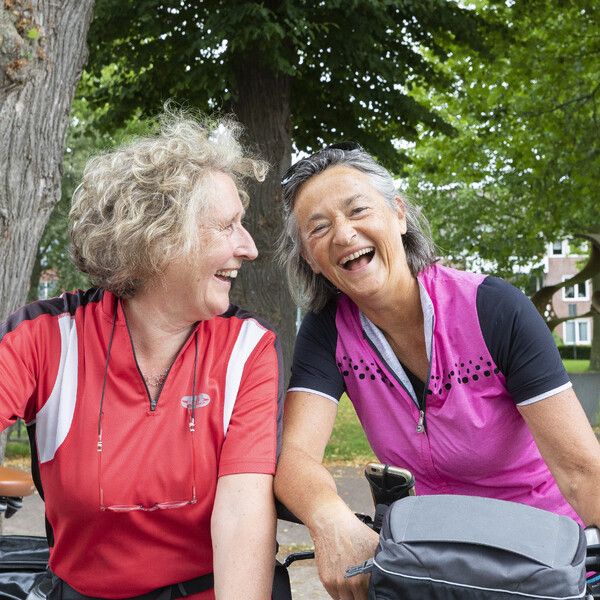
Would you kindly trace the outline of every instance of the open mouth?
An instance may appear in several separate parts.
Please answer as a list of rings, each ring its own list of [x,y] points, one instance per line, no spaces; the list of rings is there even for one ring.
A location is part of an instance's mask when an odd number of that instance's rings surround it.
[[[216,277],[222,281],[229,281],[229,279],[233,279],[237,278],[238,270],[220,270],[215,273]]]
[[[368,247],[360,250],[349,255],[340,260],[338,264],[346,270],[351,271],[357,269],[370,263],[373,258],[375,250],[373,247]]]

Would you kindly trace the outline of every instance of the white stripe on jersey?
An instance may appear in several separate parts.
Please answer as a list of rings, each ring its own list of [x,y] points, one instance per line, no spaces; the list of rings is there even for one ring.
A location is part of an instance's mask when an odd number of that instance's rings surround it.
[[[74,318],[68,314],[58,317],[61,339],[61,352],[59,368],[54,387],[47,401],[36,416],[36,434],[39,462],[43,463],[52,460],[56,451],[65,439],[71,426],[75,408],[77,392],[77,381],[78,355],[77,332]]]
[[[262,337],[268,331],[254,319],[249,319],[244,321],[233,349],[230,358],[227,368],[224,399],[223,426],[224,437],[227,431],[238,393],[242,376],[246,362]]]

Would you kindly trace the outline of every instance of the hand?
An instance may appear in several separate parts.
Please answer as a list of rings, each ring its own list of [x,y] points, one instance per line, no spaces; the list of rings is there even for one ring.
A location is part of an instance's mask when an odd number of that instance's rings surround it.
[[[351,578],[345,578],[346,570],[353,566],[361,564],[373,556],[379,540],[378,534],[356,518],[353,514],[348,511],[334,519],[322,534],[317,533],[312,536],[315,546],[315,556],[320,579],[329,595],[335,600],[366,600],[370,575],[358,575]]]

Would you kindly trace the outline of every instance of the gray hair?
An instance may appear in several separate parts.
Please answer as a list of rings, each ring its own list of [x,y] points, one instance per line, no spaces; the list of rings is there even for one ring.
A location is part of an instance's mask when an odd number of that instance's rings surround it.
[[[316,274],[301,255],[302,245],[300,233],[294,214],[294,205],[299,189],[313,177],[334,166],[345,166],[353,168],[365,174],[373,187],[381,194],[392,211],[397,207],[395,199],[398,195],[393,177],[366,152],[359,148],[349,151],[333,148],[326,148],[298,162],[294,167],[294,172],[283,185],[284,221],[284,228],[278,242],[278,254],[279,262],[285,269],[291,294],[298,305],[316,312],[322,310],[329,300],[336,295],[337,289],[321,274]],[[407,230],[402,239],[409,268],[414,277],[436,261],[435,247],[431,235],[429,223],[420,210],[402,195],[407,225]]]
[[[267,164],[246,153],[239,142],[242,126],[230,117],[212,118],[202,115],[194,117],[167,104],[154,133],[140,137],[108,153],[92,158],[85,167],[82,182],[75,192],[69,217],[70,223],[71,258],[77,268],[88,275],[92,284],[108,290],[120,297],[131,297],[151,278],[162,273],[174,258],[192,256],[198,249],[198,226],[213,192],[212,173],[221,172],[231,177],[235,183],[244,207],[248,205],[248,197],[242,186],[243,180],[251,177],[262,182],[267,170]]]

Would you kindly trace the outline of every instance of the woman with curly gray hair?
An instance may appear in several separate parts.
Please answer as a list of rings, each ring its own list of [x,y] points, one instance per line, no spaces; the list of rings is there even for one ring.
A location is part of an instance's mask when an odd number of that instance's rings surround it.
[[[229,303],[229,290],[243,262],[258,256],[254,241],[242,223],[248,200],[243,181],[264,179],[266,164],[245,152],[239,142],[240,126],[231,119],[194,118],[167,108],[154,132],[89,161],[69,212],[73,262],[88,276],[95,287],[23,307],[7,319],[0,330],[0,365],[12,374],[0,383],[0,424],[3,428],[23,416],[35,436],[37,485],[43,489],[51,544],[50,566],[54,575],[51,599],[121,598],[270,599],[275,555],[275,516],[272,484],[277,450],[282,392],[281,353],[277,335],[267,322]]]
[[[339,399],[345,392],[353,404],[378,462],[406,468],[414,473],[416,494],[458,494],[491,497],[536,506],[590,524],[600,525],[600,448],[574,393],[548,327],[526,296],[501,279],[460,271],[438,265],[427,226],[419,211],[397,192],[392,176],[356,144],[345,143],[327,148],[294,164],[282,179],[286,224],[279,248],[296,300],[309,309],[298,334],[286,403],[282,447],[275,480],[276,496],[310,528],[320,577],[332,598],[366,599],[368,576],[345,578],[346,569],[372,558],[379,536],[358,520],[337,494],[333,480],[321,463],[334,423]]]

